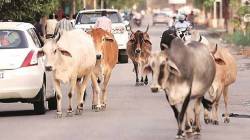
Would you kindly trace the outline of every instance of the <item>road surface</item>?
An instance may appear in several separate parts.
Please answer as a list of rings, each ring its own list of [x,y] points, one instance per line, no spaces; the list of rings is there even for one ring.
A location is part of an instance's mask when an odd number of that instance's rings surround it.
[[[103,112],[93,112],[91,109],[91,91],[88,86],[88,92],[87,101],[84,105],[84,112],[81,116],[65,117],[61,119],[56,119],[56,111],[49,111],[44,115],[34,115],[32,111],[33,107],[31,104],[11,103],[8,104],[0,103],[0,140],[174,140],[177,130],[177,125],[173,113],[168,104],[165,98],[164,93],[152,94],[148,86],[140,87],[135,87],[135,74],[132,72],[133,68],[131,62],[128,64],[118,64],[113,71],[109,88],[109,94],[107,110]],[[224,124],[223,119],[220,114],[220,122],[219,126],[205,125],[203,121],[203,116],[201,116],[202,126],[201,135],[197,136],[193,136],[187,139],[194,140],[250,140],[250,112],[250,59],[236,55],[239,69],[236,83],[230,89],[229,95],[230,103],[229,108],[231,112],[241,114],[243,118],[231,118],[230,124]],[[157,25],[149,28],[149,33],[151,37],[154,51],[159,50],[160,36],[165,29],[165,25]],[[67,86],[64,87],[63,109],[65,114],[67,106]],[[141,29],[145,30],[148,22],[151,26],[150,18],[146,17],[143,25]],[[220,104],[220,111],[224,111],[224,105]],[[216,39],[210,39],[216,41]]]

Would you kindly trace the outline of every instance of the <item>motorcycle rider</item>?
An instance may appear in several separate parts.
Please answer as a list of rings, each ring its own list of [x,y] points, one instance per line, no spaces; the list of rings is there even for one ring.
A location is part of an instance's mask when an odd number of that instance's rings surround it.
[[[186,16],[182,14],[180,16],[179,14],[179,19],[175,24],[174,26],[176,30],[177,34],[177,37],[178,35],[181,39],[184,35],[184,33],[189,31],[192,27],[190,22],[186,21]]]

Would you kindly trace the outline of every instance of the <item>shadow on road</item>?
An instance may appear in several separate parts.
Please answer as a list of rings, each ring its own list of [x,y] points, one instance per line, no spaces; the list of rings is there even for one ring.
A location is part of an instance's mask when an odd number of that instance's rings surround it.
[[[250,115],[243,114],[239,114],[231,113],[230,112],[229,117],[242,118],[250,118]],[[226,115],[222,114],[222,118],[223,117]]]
[[[4,111],[0,112],[0,117],[9,117],[20,116],[24,116],[37,115],[33,110],[21,110],[19,111]]]

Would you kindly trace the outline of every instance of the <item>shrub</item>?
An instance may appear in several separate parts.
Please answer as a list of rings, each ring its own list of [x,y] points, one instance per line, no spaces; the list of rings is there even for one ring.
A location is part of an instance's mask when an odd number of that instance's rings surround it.
[[[224,38],[226,42],[230,43],[234,43],[235,45],[250,46],[250,32],[247,32],[245,36],[243,33],[244,32],[237,31],[230,35],[226,35]]]

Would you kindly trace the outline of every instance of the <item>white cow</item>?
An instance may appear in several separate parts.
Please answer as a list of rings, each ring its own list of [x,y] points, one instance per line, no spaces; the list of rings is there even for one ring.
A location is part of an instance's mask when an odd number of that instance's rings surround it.
[[[100,90],[98,85],[96,79],[92,73],[96,63],[96,53],[94,44],[90,35],[81,30],[73,30],[71,31],[65,32],[56,40],[48,40],[45,44],[43,48],[38,52],[38,56],[46,55],[47,60],[45,66],[45,70],[53,72],[55,91],[56,89],[57,105],[57,116],[60,117],[62,116],[62,108],[61,103],[62,99],[61,82],[65,83],[69,82],[71,87],[68,94],[69,100],[69,105],[67,111],[68,115],[72,115],[73,110],[72,107],[72,94],[76,88],[77,94],[77,108],[76,113],[80,114],[83,109],[83,100],[84,92],[86,88],[89,78],[91,77],[94,88],[97,90],[96,94],[98,94],[97,98],[97,108],[101,108],[99,97]],[[82,79],[82,83],[78,80],[76,79]]]

